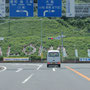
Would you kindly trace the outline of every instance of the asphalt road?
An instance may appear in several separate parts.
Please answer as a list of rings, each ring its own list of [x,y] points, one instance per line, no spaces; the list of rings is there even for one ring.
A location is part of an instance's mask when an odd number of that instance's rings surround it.
[[[5,69],[1,70],[0,71],[0,90],[90,90],[90,64],[63,64],[62,63],[61,68],[56,67],[52,66],[49,68],[45,67],[48,65],[44,64],[33,64],[25,63],[27,64],[21,63],[0,63],[0,67],[4,66],[2,67]]]

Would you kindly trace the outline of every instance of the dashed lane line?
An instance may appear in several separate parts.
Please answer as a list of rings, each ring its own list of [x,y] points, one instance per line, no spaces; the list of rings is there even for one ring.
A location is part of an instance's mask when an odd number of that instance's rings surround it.
[[[56,68],[51,69],[55,72],[57,68]]]
[[[31,75],[22,82],[22,84],[24,84],[29,80],[31,79],[34,74],[32,73]]]
[[[37,69],[38,70],[44,65],[42,64],[40,65],[39,66]]]
[[[21,68],[18,68],[16,72],[19,72],[24,69]]]
[[[54,71],[56,71],[54,67],[53,70]]]

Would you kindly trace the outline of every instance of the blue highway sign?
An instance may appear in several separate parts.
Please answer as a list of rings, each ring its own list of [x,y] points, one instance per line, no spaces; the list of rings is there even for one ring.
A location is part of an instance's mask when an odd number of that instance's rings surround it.
[[[80,58],[79,61],[90,61],[90,58]]]
[[[33,0],[10,0],[10,17],[33,17]]]
[[[62,0],[38,0],[38,16],[41,17],[61,17],[62,5]]]

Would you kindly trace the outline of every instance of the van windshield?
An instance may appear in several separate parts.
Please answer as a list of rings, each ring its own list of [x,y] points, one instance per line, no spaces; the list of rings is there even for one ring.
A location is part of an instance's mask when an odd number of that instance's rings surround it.
[[[59,53],[57,52],[49,52],[48,57],[59,57]]]

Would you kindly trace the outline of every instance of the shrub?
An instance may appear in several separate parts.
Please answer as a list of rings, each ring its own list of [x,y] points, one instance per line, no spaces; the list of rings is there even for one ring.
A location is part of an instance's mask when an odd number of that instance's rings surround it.
[[[31,57],[31,60],[41,60],[41,56],[33,55],[31,55],[30,59]]]
[[[70,63],[74,62],[78,62],[79,60],[79,58],[74,58],[76,57],[70,58],[72,57],[65,57],[67,58],[63,58],[62,62],[70,62],[68,63],[72,62]]]
[[[0,56],[0,61],[3,61],[3,56]]]

